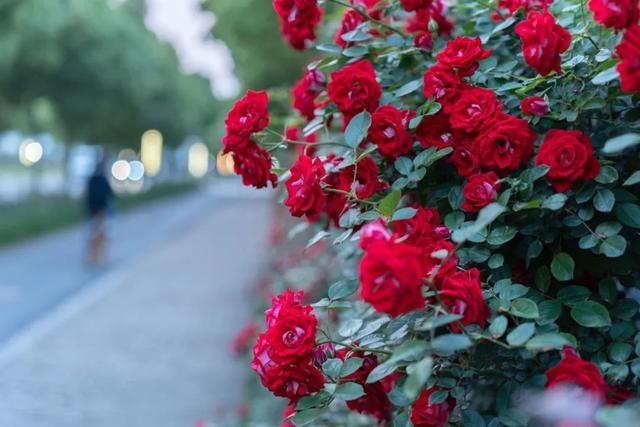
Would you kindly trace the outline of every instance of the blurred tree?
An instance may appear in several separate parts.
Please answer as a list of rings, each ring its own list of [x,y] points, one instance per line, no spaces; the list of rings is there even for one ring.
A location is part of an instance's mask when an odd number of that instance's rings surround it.
[[[305,63],[309,57],[294,51],[281,39],[277,18],[272,8],[271,0],[205,0],[202,7],[213,12],[216,17],[216,22],[212,31],[215,38],[224,41],[231,51],[236,66],[235,72],[245,87],[255,89],[264,89],[291,83],[300,76]]]
[[[17,127],[29,131],[52,130],[68,140],[122,146],[137,147],[141,135],[146,129],[156,128],[162,131],[168,144],[178,144],[188,135],[205,136],[214,120],[217,106],[207,82],[203,77],[182,75],[174,49],[160,41],[144,25],[144,0],[129,0],[122,2],[103,0],[3,0],[0,5],[0,106],[3,110],[0,127]]]

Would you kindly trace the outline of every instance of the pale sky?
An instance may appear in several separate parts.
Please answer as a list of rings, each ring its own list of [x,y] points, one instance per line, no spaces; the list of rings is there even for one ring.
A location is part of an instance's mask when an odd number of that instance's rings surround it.
[[[201,12],[198,7],[202,0],[146,0],[148,8],[146,23],[149,28],[156,33],[159,38],[172,44],[177,52],[183,68],[186,72],[200,74],[211,80],[213,93],[219,98],[227,98],[235,96],[239,89],[239,83],[233,73],[233,61],[227,47],[221,42],[211,39],[209,32],[215,21],[213,14]]]

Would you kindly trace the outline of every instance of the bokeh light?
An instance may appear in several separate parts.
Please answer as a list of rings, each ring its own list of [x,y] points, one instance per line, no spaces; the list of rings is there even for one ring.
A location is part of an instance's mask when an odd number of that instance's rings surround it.
[[[119,160],[114,162],[111,169],[112,176],[119,181],[124,181],[128,179],[130,175],[131,171],[131,167],[129,163],[125,160]]]
[[[141,180],[144,176],[145,171],[144,164],[139,161],[135,160],[130,162],[129,161],[130,170],[128,178],[132,181],[136,182]]]
[[[216,156],[216,167],[217,171],[220,176],[229,176],[234,174],[234,164],[233,157],[231,153],[224,154],[221,149]]]
[[[19,148],[19,160],[22,165],[27,166],[31,166],[35,164],[41,160],[43,156],[43,149],[42,145],[38,142],[32,139],[28,139],[23,141]]]
[[[188,168],[189,172],[192,176],[196,178],[200,178],[204,177],[207,173],[209,168],[209,151],[206,145],[200,142],[197,142],[192,145],[189,150],[188,157]]]
[[[142,135],[141,144],[141,156],[140,154],[141,161],[144,165],[145,172],[149,176],[155,176],[160,172],[162,165],[163,137],[159,131],[155,130],[148,130]]]

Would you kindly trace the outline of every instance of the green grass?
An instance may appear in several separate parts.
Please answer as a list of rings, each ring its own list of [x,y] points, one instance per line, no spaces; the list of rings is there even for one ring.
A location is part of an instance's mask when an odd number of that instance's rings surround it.
[[[53,231],[82,222],[86,217],[84,199],[72,199],[67,197],[57,196],[46,197],[38,196],[23,200],[17,204],[0,204],[0,246],[15,242]],[[130,210],[149,202],[191,191],[197,188],[197,183],[193,181],[159,184],[147,192],[134,195],[120,195],[115,204],[117,210],[121,212]]]

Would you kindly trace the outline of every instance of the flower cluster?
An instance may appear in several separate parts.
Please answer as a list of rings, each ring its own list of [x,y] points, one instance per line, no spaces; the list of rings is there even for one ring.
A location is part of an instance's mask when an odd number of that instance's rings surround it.
[[[295,117],[282,119],[283,130],[268,129],[267,94],[251,91],[231,109],[226,122],[225,151],[233,153],[237,171],[246,184],[261,187],[277,183],[269,152],[294,147],[276,163],[284,186],[281,199],[291,215],[305,220],[290,234],[303,233],[308,242],[305,267],[286,257],[273,274],[283,289],[295,281],[321,298],[312,307],[302,304],[302,294],[289,291],[275,298],[266,314],[266,331],[258,336],[251,365],[268,391],[288,399],[287,424],[344,425],[347,410],[361,414],[370,424],[427,426],[512,424],[587,425],[633,406],[638,396],[632,389],[640,380],[640,333],[637,328],[640,305],[628,289],[640,287],[638,172],[640,67],[639,4],[634,0],[514,0],[453,2],[448,8],[441,0],[326,0],[343,8],[320,49],[325,57],[311,62],[291,92]],[[285,39],[296,49],[312,45],[323,13],[315,0],[274,0]],[[534,407],[511,397],[528,393],[544,402],[557,398],[566,408]],[[574,404],[590,408],[579,420],[571,409]],[[245,330],[235,346],[242,349],[253,330]]]

